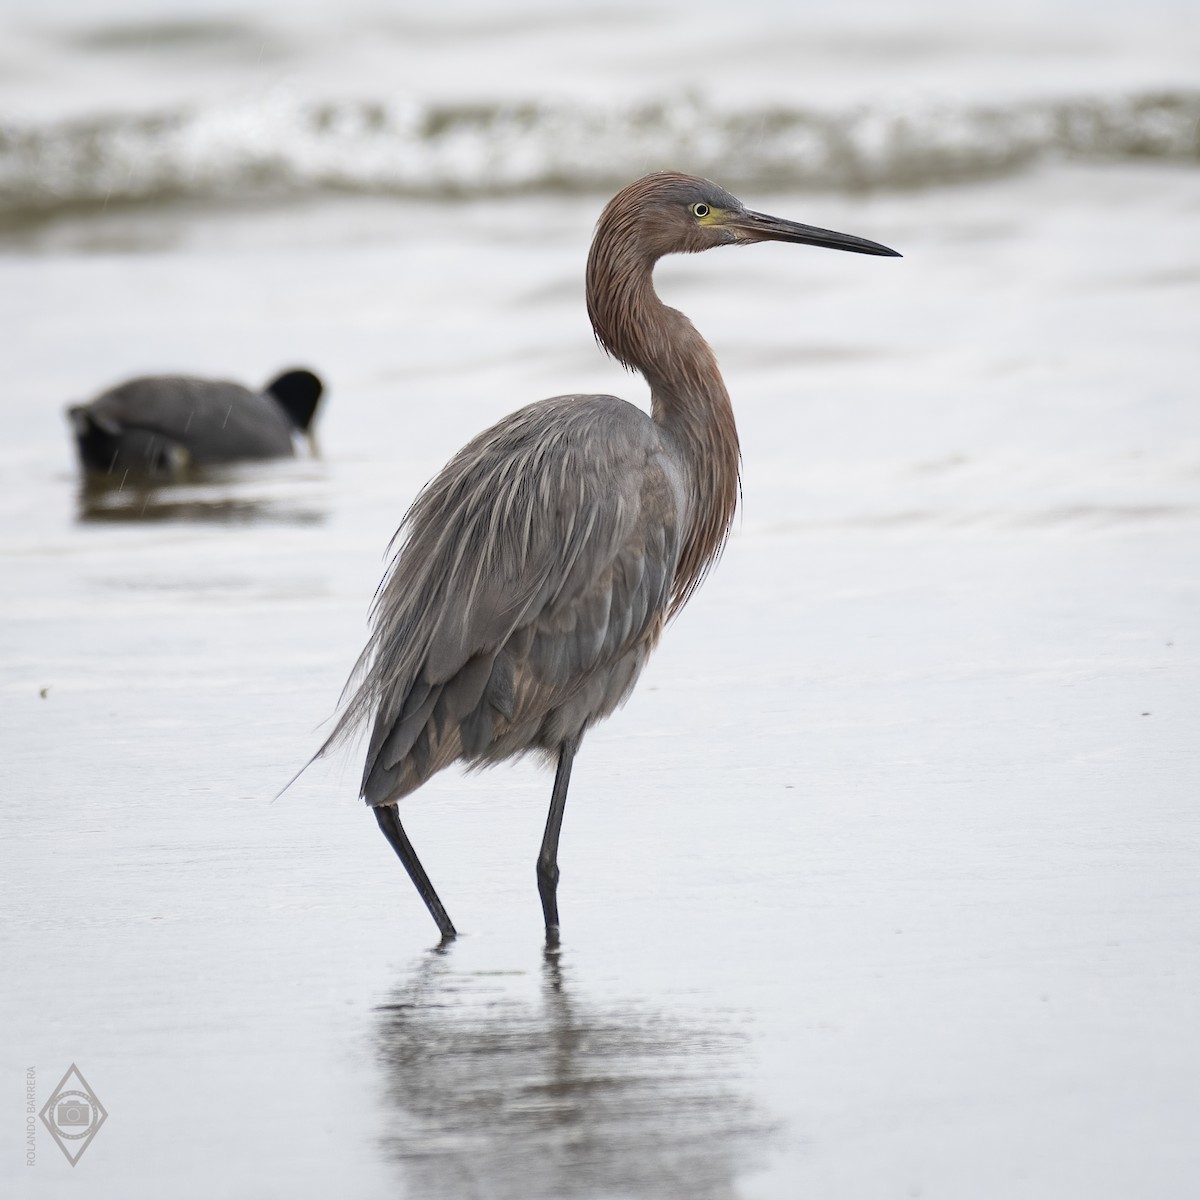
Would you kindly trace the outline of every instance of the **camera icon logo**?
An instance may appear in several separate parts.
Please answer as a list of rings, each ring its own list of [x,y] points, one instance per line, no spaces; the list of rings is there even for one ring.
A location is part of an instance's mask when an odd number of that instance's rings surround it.
[[[72,1065],[40,1112],[41,1120],[73,1167],[108,1117],[107,1112],[76,1066]]]
[[[56,1105],[54,1123],[60,1127],[75,1127],[80,1126],[89,1127],[92,1119],[92,1110],[90,1104],[84,1099],[69,1099],[64,1102],[60,1102]]]

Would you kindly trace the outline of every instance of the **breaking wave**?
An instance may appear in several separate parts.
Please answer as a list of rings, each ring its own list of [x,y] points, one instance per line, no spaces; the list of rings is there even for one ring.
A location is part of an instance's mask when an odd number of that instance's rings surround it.
[[[1200,90],[1178,90],[1018,101],[998,105],[938,103],[858,107],[842,110],[766,105],[721,112],[692,97],[612,108],[543,103],[484,105],[425,104],[403,99],[305,101],[282,92],[254,102],[38,124],[0,123],[0,213],[49,213],[57,208],[178,199],[218,200],[273,193],[301,194],[325,190],[422,196],[477,195],[550,189],[609,189],[649,169],[667,165],[717,177],[732,187],[834,189],[901,188],[1006,174],[1046,159],[1200,161]]]

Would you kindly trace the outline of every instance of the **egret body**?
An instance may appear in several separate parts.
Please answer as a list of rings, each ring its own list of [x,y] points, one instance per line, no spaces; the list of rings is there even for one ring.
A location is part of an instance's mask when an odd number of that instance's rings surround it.
[[[587,263],[586,302],[596,337],[607,352],[645,377],[651,389],[651,413],[608,395],[563,395],[532,404],[506,417],[468,443],[420,493],[398,530],[399,548],[373,605],[371,635],[345,693],[346,709],[318,756],[360,723],[371,723],[361,791],[446,939],[456,931],[401,825],[396,802],[456,760],[479,766],[536,751],[558,766],[536,872],[548,943],[559,940],[557,849],[572,764],[585,732],[626,700],[668,620],[685,604],[718,556],[730,529],[738,495],[739,449],[732,407],[713,352],[686,317],[657,298],[652,267],[662,255],[773,240],[893,257],[896,252],[874,242],[751,212],[726,190],[704,179],[666,171],[632,182],[612,199],[599,218]]]

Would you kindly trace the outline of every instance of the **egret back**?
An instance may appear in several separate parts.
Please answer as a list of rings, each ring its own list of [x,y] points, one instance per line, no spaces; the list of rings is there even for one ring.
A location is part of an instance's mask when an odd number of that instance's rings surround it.
[[[563,396],[519,409],[470,442],[418,496],[397,534],[399,548],[374,603],[372,635],[352,679],[346,710],[322,752],[374,715],[361,789],[369,804],[392,803],[455,759],[479,766],[532,751],[554,754],[561,743],[610,713],[628,696],[665,622],[688,514],[688,492],[678,454],[646,413],[612,396]]]

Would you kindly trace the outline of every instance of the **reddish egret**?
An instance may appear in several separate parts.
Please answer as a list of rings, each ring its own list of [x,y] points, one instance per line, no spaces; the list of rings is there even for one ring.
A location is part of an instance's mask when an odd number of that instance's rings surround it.
[[[549,945],[559,940],[557,848],[573,760],[587,729],[627,699],[665,624],[685,604],[722,551],[738,497],[739,447],[731,404],[711,349],[685,316],[660,302],[652,284],[653,266],[662,255],[765,241],[791,242],[892,257],[896,252],[878,243],[749,211],[728,191],[704,179],[664,171],[633,182],[612,198],[599,219],[587,263],[586,292],[589,315],[600,346],[651,385],[651,414],[611,395],[564,395],[538,402],[509,415],[468,443],[418,495],[397,533],[400,545],[372,609],[372,633],[344,694],[345,710],[318,757],[363,721],[373,721],[360,791],[447,941],[456,931],[398,819],[397,802],[454,761],[480,766],[536,751],[558,766],[536,872]]]
[[[295,368],[279,375],[259,394],[233,382],[178,376],[139,377],[108,390],[88,404],[68,409],[84,471],[96,473],[170,474],[188,466],[204,466],[243,460],[293,456],[293,433],[308,433],[323,389],[321,381],[310,371]]]

